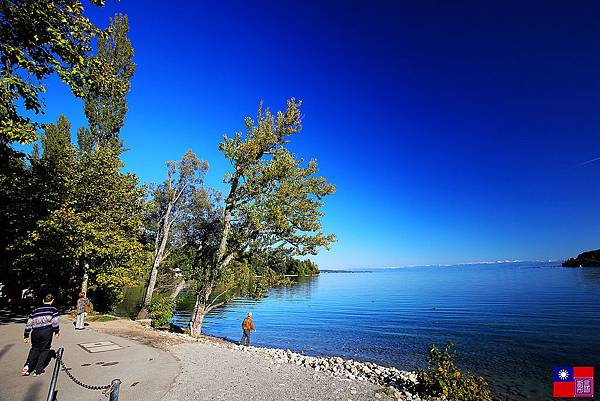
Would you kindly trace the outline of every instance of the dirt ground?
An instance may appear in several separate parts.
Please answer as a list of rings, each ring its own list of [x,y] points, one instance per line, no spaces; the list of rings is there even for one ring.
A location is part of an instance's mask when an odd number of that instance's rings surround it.
[[[113,335],[130,339],[134,341],[166,351],[172,351],[175,346],[187,343],[206,343],[228,347],[235,347],[235,345],[214,337],[205,336],[195,339],[189,336],[155,329],[148,326],[143,325],[138,322],[124,319],[102,322],[91,322],[90,327],[99,332]]]

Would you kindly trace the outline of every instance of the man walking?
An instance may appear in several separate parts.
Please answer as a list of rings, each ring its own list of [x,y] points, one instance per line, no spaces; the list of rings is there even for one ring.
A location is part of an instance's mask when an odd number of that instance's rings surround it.
[[[26,363],[22,370],[22,376],[29,376],[31,371],[33,376],[40,375],[49,361],[50,352],[50,348],[52,341],[52,336],[59,336],[59,315],[58,311],[55,307],[51,306],[54,300],[53,295],[47,294],[43,301],[43,306],[36,308],[29,316],[25,327],[24,336],[24,343],[28,343],[31,337],[31,348]]]
[[[242,325],[243,333],[242,338],[240,342],[240,345],[247,346],[251,345],[250,344],[250,332],[252,331],[256,331],[255,328],[252,318],[252,312],[248,312],[247,317],[243,320]]]

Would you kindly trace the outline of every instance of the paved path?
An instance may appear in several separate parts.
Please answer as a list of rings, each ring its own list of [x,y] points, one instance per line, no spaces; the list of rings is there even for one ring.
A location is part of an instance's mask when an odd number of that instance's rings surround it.
[[[71,373],[83,382],[93,385],[102,385],[110,383],[115,377],[122,380],[120,401],[142,400],[147,401],[160,400],[169,390],[180,370],[178,361],[169,353],[119,337],[98,333],[90,329],[75,331],[72,322],[61,318],[61,335],[53,340],[52,349],[64,348],[64,360]],[[0,312],[0,401],[46,401],[54,359],[46,370],[45,374],[39,377],[21,377],[20,372],[31,345],[22,343],[24,324],[24,319],[11,317]],[[69,379],[65,373],[61,371],[58,381],[58,401],[83,401],[108,400],[98,391],[92,391],[79,387]],[[78,344],[87,344],[91,353]]]

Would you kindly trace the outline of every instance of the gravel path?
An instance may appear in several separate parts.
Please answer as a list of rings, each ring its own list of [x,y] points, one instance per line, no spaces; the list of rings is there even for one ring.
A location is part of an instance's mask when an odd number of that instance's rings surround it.
[[[292,364],[274,362],[269,356],[244,351],[235,347],[224,347],[213,344],[200,342],[176,345],[172,350],[173,355],[180,361],[181,371],[172,388],[161,401],[201,400],[225,400],[229,401],[268,400],[336,400],[353,401],[372,400],[381,397],[376,392],[380,387],[369,383],[337,378],[322,372],[316,372],[312,369]]]

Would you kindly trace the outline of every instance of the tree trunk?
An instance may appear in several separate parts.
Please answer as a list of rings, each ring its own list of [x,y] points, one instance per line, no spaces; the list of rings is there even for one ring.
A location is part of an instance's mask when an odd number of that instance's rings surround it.
[[[81,288],[81,292],[83,292],[87,294],[88,282],[89,277],[87,272],[84,272],[82,282]]]
[[[209,310],[207,307],[208,300],[213,289],[209,287],[204,293],[200,292],[196,293],[196,300],[194,308],[194,312],[191,320],[189,324],[190,331],[190,335],[195,338],[199,337],[201,333],[201,330],[204,318],[206,314]]]
[[[152,268],[149,280],[148,285],[143,304],[144,308],[148,306],[151,302],[153,294],[154,289],[156,285],[157,277],[158,272],[159,262],[158,258],[155,258]]]
[[[218,270],[221,266],[227,247],[228,237],[231,225],[231,218],[235,205],[239,180],[237,173],[232,180],[229,194],[226,200],[226,206],[224,212],[224,222],[222,231],[221,238],[217,252],[215,266]]]
[[[172,204],[169,205],[163,219],[162,226],[156,234],[155,246],[155,250],[151,272],[142,308],[139,312],[137,318],[138,320],[147,318],[148,312],[147,308],[151,302],[157,279],[158,269],[163,259],[165,250],[168,240],[171,225],[171,221],[169,220],[172,208]]]
[[[186,286],[187,285],[186,281],[182,279],[177,285],[170,296],[171,301],[172,300],[175,300],[177,297]]]

